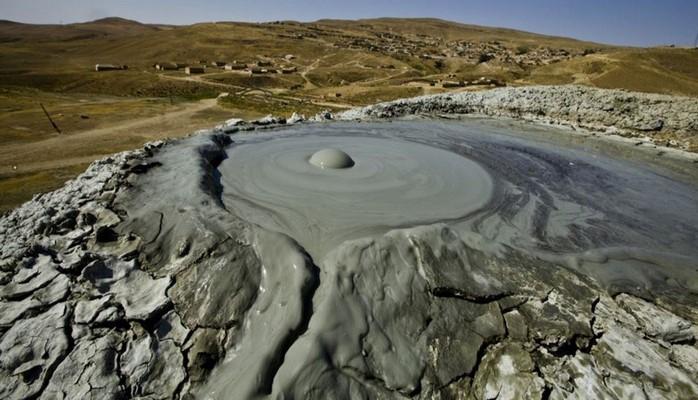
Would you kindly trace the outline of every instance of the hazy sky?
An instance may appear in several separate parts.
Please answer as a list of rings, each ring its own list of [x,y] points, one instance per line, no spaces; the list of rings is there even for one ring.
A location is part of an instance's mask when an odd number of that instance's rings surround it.
[[[386,16],[407,17],[435,17],[472,24],[513,28],[540,33],[572,37],[599,42],[629,45],[656,45],[665,44],[692,45],[698,32],[698,0],[439,0],[309,0],[297,1],[285,0],[12,0],[0,0],[0,19],[34,23],[61,23],[80,22],[110,16],[117,16],[152,23],[183,24],[208,21],[268,21],[284,19],[306,21],[328,18],[354,19]]]

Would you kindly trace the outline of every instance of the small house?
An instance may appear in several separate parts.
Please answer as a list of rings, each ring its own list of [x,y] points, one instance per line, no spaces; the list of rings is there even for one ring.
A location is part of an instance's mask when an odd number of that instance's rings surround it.
[[[451,88],[464,87],[465,85],[465,83],[461,81],[462,82],[452,81],[445,81],[442,83],[442,87],[445,88]]]
[[[189,66],[185,68],[185,73],[188,75],[197,74],[201,74],[205,73],[205,67],[203,66]]]
[[[214,61],[212,64],[217,67],[222,68],[228,63],[224,61]]]
[[[225,70],[244,70],[246,67],[247,66],[243,64],[231,63],[225,65]]]
[[[289,61],[292,60],[296,58],[293,54],[288,54],[284,56],[284,60],[285,59]]]
[[[272,63],[269,61],[268,61],[261,60],[256,62],[256,66],[261,67],[265,67],[272,66]]]
[[[96,64],[95,67],[95,71],[99,71],[97,72],[103,71],[124,70],[128,69],[128,66],[124,65],[104,64]]]
[[[249,67],[248,66],[247,71],[253,74],[261,74],[268,73],[268,70],[264,68],[254,67]]]
[[[287,67],[285,68],[281,68],[280,71],[283,74],[290,74],[298,71],[296,67]]]
[[[165,63],[158,63],[155,65],[155,69],[158,70],[162,71],[171,70],[177,70],[179,66],[175,63],[167,62]]]

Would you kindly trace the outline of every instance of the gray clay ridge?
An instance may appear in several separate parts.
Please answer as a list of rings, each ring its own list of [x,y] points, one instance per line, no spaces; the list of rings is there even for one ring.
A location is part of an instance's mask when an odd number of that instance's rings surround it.
[[[55,192],[40,195],[0,219],[0,399],[698,399],[698,275],[695,262],[698,257],[698,174],[690,156],[650,158],[646,149],[588,138],[603,131],[578,131],[494,118],[451,121],[417,117],[413,114],[486,114],[526,119],[534,101],[551,98],[561,107],[576,107],[575,126],[603,123],[625,135],[640,135],[637,121],[651,100],[662,114],[663,128],[695,133],[695,124],[681,113],[698,113],[695,100],[612,92],[626,99],[626,119],[618,122],[612,109],[602,118],[593,102],[609,92],[571,87],[514,89],[408,100],[353,110],[341,116],[319,115],[314,122],[267,118],[252,124],[226,125],[179,140],[155,143],[93,163],[87,171]],[[543,101],[548,121],[567,124],[572,117]],[[325,121],[334,117],[361,121]],[[567,103],[556,100],[573,95]]]

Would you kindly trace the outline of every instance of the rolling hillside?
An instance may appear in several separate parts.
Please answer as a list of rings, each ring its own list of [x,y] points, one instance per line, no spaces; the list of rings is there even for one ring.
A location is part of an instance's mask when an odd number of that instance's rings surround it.
[[[56,92],[152,96],[169,96],[182,90],[184,96],[211,95],[206,90],[180,89],[174,82],[164,82],[152,73],[152,63],[166,61],[193,63],[215,60],[249,62],[265,59],[280,59],[286,54],[296,55],[293,65],[303,69],[318,61],[311,84],[317,87],[337,87],[387,77],[461,80],[484,76],[513,84],[573,82],[598,86],[685,95],[698,95],[698,50],[658,48],[651,49],[619,48],[565,38],[547,36],[507,29],[482,27],[431,19],[406,20],[389,18],[353,21],[323,20],[312,23],[282,22],[261,24],[220,22],[173,27],[152,26],[117,18],[108,18],[87,23],[66,25],[32,25],[0,21],[0,85],[21,86]],[[492,50],[500,52],[509,51],[509,56],[522,56],[531,51],[562,52],[570,56],[527,65],[498,57],[482,62]],[[128,72],[97,76],[89,73],[96,63],[128,64],[130,68]],[[483,60],[460,56],[459,51],[465,44],[469,53],[483,54]],[[379,66],[394,66],[401,74],[387,74]],[[405,84],[404,79],[387,84]]]
[[[569,83],[698,97],[698,50],[682,48],[624,48],[501,28],[482,27],[432,19],[323,20],[307,23],[284,21],[265,23],[216,22],[181,26],[151,25],[120,18],[107,18],[91,22],[65,25],[33,25],[0,20],[0,210],[10,207],[38,192],[57,186],[93,159],[158,138],[181,135],[230,117],[255,118],[271,113],[286,116],[294,111],[312,114],[324,109],[337,109],[426,94],[465,90],[481,90],[500,85],[556,84]],[[189,76],[182,71],[159,71],[152,67],[159,62],[209,65],[206,74]],[[228,71],[210,65],[215,61],[266,65],[267,73]],[[97,63],[128,65],[128,70],[94,72]],[[57,132],[45,117],[42,104],[62,132]]]

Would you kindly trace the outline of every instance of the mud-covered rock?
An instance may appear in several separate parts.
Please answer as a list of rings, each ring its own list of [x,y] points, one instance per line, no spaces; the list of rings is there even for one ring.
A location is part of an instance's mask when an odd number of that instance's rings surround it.
[[[518,399],[542,399],[545,391],[545,382],[535,371],[536,367],[530,354],[518,343],[503,343],[492,346],[484,357],[473,382],[473,394],[476,399],[486,399],[511,400]]]
[[[653,305],[645,300],[624,294],[619,294],[615,299],[617,303],[634,317],[644,334],[652,338],[672,343],[679,342],[689,342],[695,339],[691,322],[661,308]]]
[[[194,331],[183,348],[187,353],[189,378],[192,383],[201,383],[207,378],[217,363],[221,360],[225,353],[223,345],[226,334],[224,330],[205,328],[199,328]]]
[[[210,258],[194,264],[179,274],[170,294],[177,310],[186,325],[191,328],[198,326],[225,328],[238,324],[252,304],[257,294],[260,280],[261,264],[252,247],[229,241],[221,244],[213,250]]]
[[[184,356],[179,345],[171,339],[165,339],[159,340],[139,325],[134,324],[128,334],[128,341],[125,350],[121,356],[120,361],[121,374],[125,377],[131,390],[131,396],[141,396],[156,399],[167,399],[174,398],[179,387],[186,380],[186,372],[184,362]]]
[[[63,302],[52,307],[45,312],[34,317],[21,320],[15,323],[4,333],[0,342],[0,397],[10,399],[19,399],[35,397],[42,394],[41,390],[52,376],[52,372],[70,351],[71,341],[69,334],[69,309]]]
[[[71,399],[75,398],[86,399],[118,399],[123,398],[125,389],[118,371],[118,358],[122,339],[120,335],[112,330],[103,335],[95,336],[88,335],[79,339],[72,350],[56,369],[48,385],[41,395],[40,399]]]

